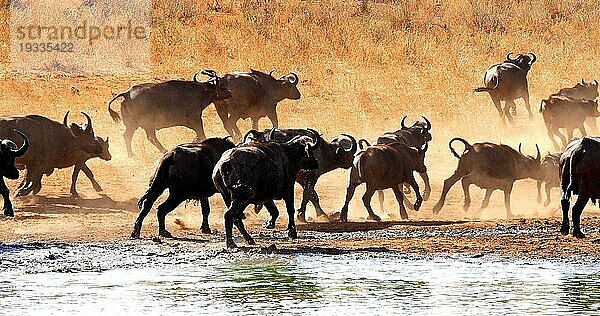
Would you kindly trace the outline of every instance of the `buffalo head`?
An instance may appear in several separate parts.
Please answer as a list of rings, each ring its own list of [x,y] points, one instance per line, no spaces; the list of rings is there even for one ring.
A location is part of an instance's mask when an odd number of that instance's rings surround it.
[[[509,52],[506,57],[506,59],[505,63],[511,63],[516,65],[520,68],[526,73],[529,71],[532,65],[537,59],[536,55],[534,53],[530,53],[525,55],[523,54],[519,54],[515,56],[517,57],[512,57],[513,53]]]
[[[279,86],[279,93],[281,97],[293,100],[298,100],[301,98],[301,94],[297,87],[299,80],[299,76],[292,72],[291,74],[281,76],[277,79]]]
[[[98,144],[99,143],[102,147],[102,152],[99,156],[99,158],[106,161],[110,161],[112,158],[111,154],[109,151],[109,139],[107,136],[105,140],[100,137],[97,137]]]
[[[19,177],[19,173],[15,165],[15,159],[24,155],[29,147],[29,141],[27,137],[19,131],[13,130],[22,137],[24,141],[22,147],[17,149],[17,146],[13,141],[6,139],[0,141],[0,176],[3,176],[9,179],[16,179]]]
[[[294,145],[294,147],[301,147],[303,148],[302,152],[296,152],[299,157],[295,157],[298,162],[299,169],[308,170],[313,170],[318,168],[319,164],[314,154],[315,149],[316,149],[320,146],[321,140],[319,133],[312,129],[308,129],[312,135],[310,136],[297,136],[288,141],[286,144],[290,145]],[[267,143],[271,141],[275,128],[272,128],[266,138]]]
[[[541,154],[538,146],[536,143],[536,156],[524,155],[521,151],[521,144],[519,144],[518,149],[519,154],[524,158],[525,163],[519,167],[521,169],[520,172],[521,173],[536,180],[541,180],[543,176],[541,170]]]
[[[80,112],[87,118],[87,123],[83,124],[78,124],[74,123],[69,126],[68,121],[68,116],[71,111],[67,111],[64,117],[63,122],[63,126],[68,129],[71,134],[77,142],[77,148],[79,148],[83,151],[95,155],[93,156],[98,156],[102,153],[103,149],[101,144],[97,140],[94,134],[91,118],[85,112]]]
[[[577,83],[575,87],[576,88],[580,91],[581,95],[582,98],[588,100],[592,100],[596,99],[599,95],[598,90],[598,81],[594,80],[590,82],[585,82],[583,78],[582,77],[581,83]]]
[[[335,152],[339,159],[340,165],[344,168],[351,168],[353,164],[354,156],[358,148],[358,144],[355,138],[351,135],[342,133],[342,137],[337,137],[331,140],[331,144],[338,146]]]
[[[415,121],[411,126],[407,127],[405,123],[407,116],[404,116],[401,121],[401,129],[410,131],[418,140],[420,144],[424,144],[432,140],[432,136],[430,132],[432,126],[430,121],[424,116],[422,115],[423,121]]]
[[[193,77],[193,81],[197,83],[202,84],[211,92],[210,99],[215,100],[223,100],[231,98],[232,96],[231,92],[221,84],[221,79],[214,70],[204,70],[200,73],[210,78],[205,82],[200,82],[197,77],[198,77],[198,73],[195,73]]]

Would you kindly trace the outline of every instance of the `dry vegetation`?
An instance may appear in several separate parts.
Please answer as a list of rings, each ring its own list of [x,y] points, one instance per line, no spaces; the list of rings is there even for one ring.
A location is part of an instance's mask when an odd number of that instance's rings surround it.
[[[525,151],[532,152],[534,143],[540,143],[543,149],[551,150],[540,115],[533,121],[527,120],[522,103],[517,102],[520,113],[516,127],[503,128],[488,95],[474,95],[471,90],[481,84],[483,72],[490,65],[503,59],[507,52],[535,52],[538,58],[529,75],[533,109],[537,109],[540,100],[561,87],[572,85],[583,77],[587,80],[600,79],[596,70],[600,64],[600,10],[600,1],[502,0],[483,1],[463,0],[342,1],[338,0],[156,0],[152,2],[152,72],[147,74],[70,76],[65,74],[15,75],[10,72],[8,1],[3,0],[0,9],[0,115],[41,113],[59,120],[67,109],[88,111],[94,119],[97,134],[110,136],[114,162],[94,162],[100,182],[104,181],[111,197],[124,200],[138,197],[145,188],[154,160],[160,156],[139,131],[134,139],[134,149],[148,157],[142,162],[126,159],[122,136],[123,126],[112,123],[106,111],[106,103],[113,94],[139,82],[191,77],[198,69],[209,68],[221,73],[252,68],[263,70],[276,68],[279,73],[293,71],[300,75],[302,98],[299,102],[285,101],[279,105],[281,127],[314,126],[330,137],[344,131],[370,139],[384,131],[396,129],[403,114],[413,117],[427,115],[434,124],[434,139],[429,158],[434,186],[432,198],[437,199],[441,182],[456,164],[447,151],[447,142],[452,136],[461,135],[472,141],[487,140],[515,145],[523,141]],[[333,213],[343,197],[346,175],[341,173],[329,177],[321,189],[332,195],[325,203]],[[159,131],[159,137],[169,147],[193,138],[192,133],[182,128]],[[221,135],[225,133],[213,108],[209,107],[204,114],[207,135]],[[67,193],[68,172],[59,172],[52,176],[55,190],[45,187],[40,194]],[[528,206],[537,207],[532,198],[534,186],[528,182],[520,197]],[[459,190],[455,188],[454,202],[459,206]],[[501,206],[495,194],[491,205]],[[425,205],[425,216],[431,216],[430,207]],[[90,187],[85,179],[80,181],[86,189]],[[239,124],[247,128],[250,122]]]

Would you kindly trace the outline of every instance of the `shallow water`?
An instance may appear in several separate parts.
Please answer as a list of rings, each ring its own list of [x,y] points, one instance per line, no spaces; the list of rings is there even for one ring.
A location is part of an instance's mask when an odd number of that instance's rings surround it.
[[[153,252],[152,245],[147,245],[150,257],[128,252],[131,248],[69,247],[12,250],[5,248],[0,252],[3,260],[0,266],[0,309],[13,315],[30,314],[127,314],[174,314],[267,314],[301,313],[344,314],[480,314],[587,314],[600,311],[600,263],[573,263],[565,261],[515,261],[504,259],[457,257],[411,258],[398,255],[373,253],[333,255],[297,254],[293,255],[227,254],[187,261],[167,250]],[[106,258],[113,258],[119,264],[108,264],[101,268]],[[58,253],[56,257],[47,258],[49,253]]]

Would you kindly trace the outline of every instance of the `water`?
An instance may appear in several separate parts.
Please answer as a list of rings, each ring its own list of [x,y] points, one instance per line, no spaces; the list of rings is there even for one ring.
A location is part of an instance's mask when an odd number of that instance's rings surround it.
[[[478,315],[501,314],[587,314],[600,311],[600,263],[574,263],[563,261],[528,261],[496,260],[491,258],[443,257],[412,259],[398,255],[380,254],[317,255],[311,254],[283,255],[242,255],[196,260],[192,263],[160,257],[163,261],[147,260],[142,265],[129,262],[90,272],[55,272],[65,270],[24,269],[6,268],[0,269],[0,310],[11,315],[52,314],[170,314],[175,315],[190,314],[337,314],[341,315],[378,314],[474,314]],[[27,262],[42,263],[31,254],[46,256],[47,251],[33,249]],[[69,262],[68,256],[77,256],[77,251],[65,249],[62,262]],[[16,252],[5,252],[5,260],[15,260]],[[106,251],[95,257],[100,263],[104,259]],[[119,260],[133,256],[125,252]]]

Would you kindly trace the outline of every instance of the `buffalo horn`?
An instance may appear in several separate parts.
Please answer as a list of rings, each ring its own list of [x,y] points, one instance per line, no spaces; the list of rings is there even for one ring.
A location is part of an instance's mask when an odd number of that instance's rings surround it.
[[[422,116],[422,117],[427,124],[427,125],[426,129],[429,130],[430,130],[432,126],[429,120],[424,116]]]
[[[23,138],[24,142],[21,148],[15,150],[11,150],[12,154],[16,157],[20,157],[24,155],[26,152],[29,146],[29,141],[26,135],[25,135],[21,132],[17,130],[14,130],[14,132],[18,134]]]
[[[93,131],[92,122],[92,121],[89,115],[88,115],[84,112],[80,112],[86,117],[87,121],[87,125],[85,129],[85,133],[86,132],[90,133],[89,132]]]
[[[350,149],[346,150],[345,148],[345,151],[355,153],[358,147],[358,144],[356,140],[352,135],[343,133],[340,135],[342,135],[350,139],[351,143],[352,144]]]

